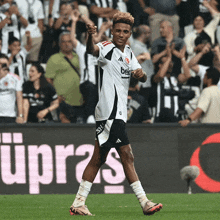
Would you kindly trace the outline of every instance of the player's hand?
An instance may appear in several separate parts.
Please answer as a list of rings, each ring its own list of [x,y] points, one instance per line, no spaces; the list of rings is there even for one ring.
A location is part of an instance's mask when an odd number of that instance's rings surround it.
[[[87,31],[89,35],[95,34],[97,30],[97,26],[96,26],[92,24],[87,24]]]
[[[190,121],[187,119],[183,120],[182,120],[178,122],[182,127],[186,127],[189,123],[190,125]]]
[[[139,68],[140,69],[133,70],[131,73],[134,78],[139,79],[137,80],[143,79],[144,83],[147,79],[147,76],[146,75],[143,71],[143,70]]]

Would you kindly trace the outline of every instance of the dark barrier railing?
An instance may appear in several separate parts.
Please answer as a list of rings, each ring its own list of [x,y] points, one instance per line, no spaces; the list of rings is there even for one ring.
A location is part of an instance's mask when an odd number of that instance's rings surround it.
[[[0,194],[35,194],[66,193],[76,193],[82,176],[82,173],[92,154],[94,146],[95,126],[89,125],[55,124],[37,124],[19,125],[9,124],[0,126]],[[192,189],[194,193],[205,192],[220,192],[220,124],[210,124],[206,125],[193,124],[185,128],[180,127],[178,124],[156,124],[150,125],[139,124],[135,125],[127,125],[128,133],[135,158],[135,166],[140,179],[144,188],[147,193],[187,193],[186,182],[180,179],[180,169],[188,165],[197,165],[200,169],[200,175],[192,185]],[[99,172],[94,182],[91,193],[132,193],[131,189],[125,178],[122,166],[118,155],[114,149],[112,149],[106,162]]]

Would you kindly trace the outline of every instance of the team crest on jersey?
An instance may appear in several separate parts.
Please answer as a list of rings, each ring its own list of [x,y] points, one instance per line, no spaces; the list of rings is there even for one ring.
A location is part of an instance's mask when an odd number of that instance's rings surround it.
[[[6,80],[4,83],[5,86],[8,86],[8,82]]]
[[[126,63],[129,64],[130,60],[127,58],[125,58]]]

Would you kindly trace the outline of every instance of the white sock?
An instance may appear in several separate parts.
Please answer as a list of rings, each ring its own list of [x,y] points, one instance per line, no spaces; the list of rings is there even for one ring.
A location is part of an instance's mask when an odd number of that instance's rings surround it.
[[[143,208],[148,200],[148,197],[147,199],[146,194],[142,186],[140,181],[137,181],[135,182],[130,185],[132,188],[135,194],[138,199],[141,206]]]
[[[82,180],[79,187],[77,194],[74,201],[72,205],[75,207],[79,207],[85,205],[85,202],[88,195],[92,186],[92,183],[84,180]]]

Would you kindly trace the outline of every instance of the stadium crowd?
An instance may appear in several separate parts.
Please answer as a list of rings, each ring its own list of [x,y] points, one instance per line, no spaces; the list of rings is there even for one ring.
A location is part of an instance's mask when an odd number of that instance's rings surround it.
[[[94,37],[95,43],[111,40],[112,17],[117,11],[130,12],[135,19],[132,35],[128,43],[137,59],[149,78],[143,83],[131,80],[128,96],[128,123],[152,123],[175,122],[188,119],[187,124],[192,121],[197,124],[204,115],[206,119],[200,122],[211,123],[220,122],[220,84],[219,80],[220,74],[220,24],[220,0],[99,0],[0,0],[0,28],[1,32],[0,45],[0,123],[14,122],[19,123],[51,122],[74,123],[95,123],[94,112],[98,99],[98,86],[99,76],[96,58],[86,52],[87,24],[96,24],[97,32]],[[206,104],[198,106],[202,110],[200,117],[190,117],[203,98]],[[218,87],[217,91],[201,96],[199,95],[210,86]],[[213,82],[213,77],[210,71],[216,74],[217,78]],[[210,107],[213,114],[207,114]],[[123,69],[123,74],[129,74]],[[212,81],[207,83],[210,78]]]

